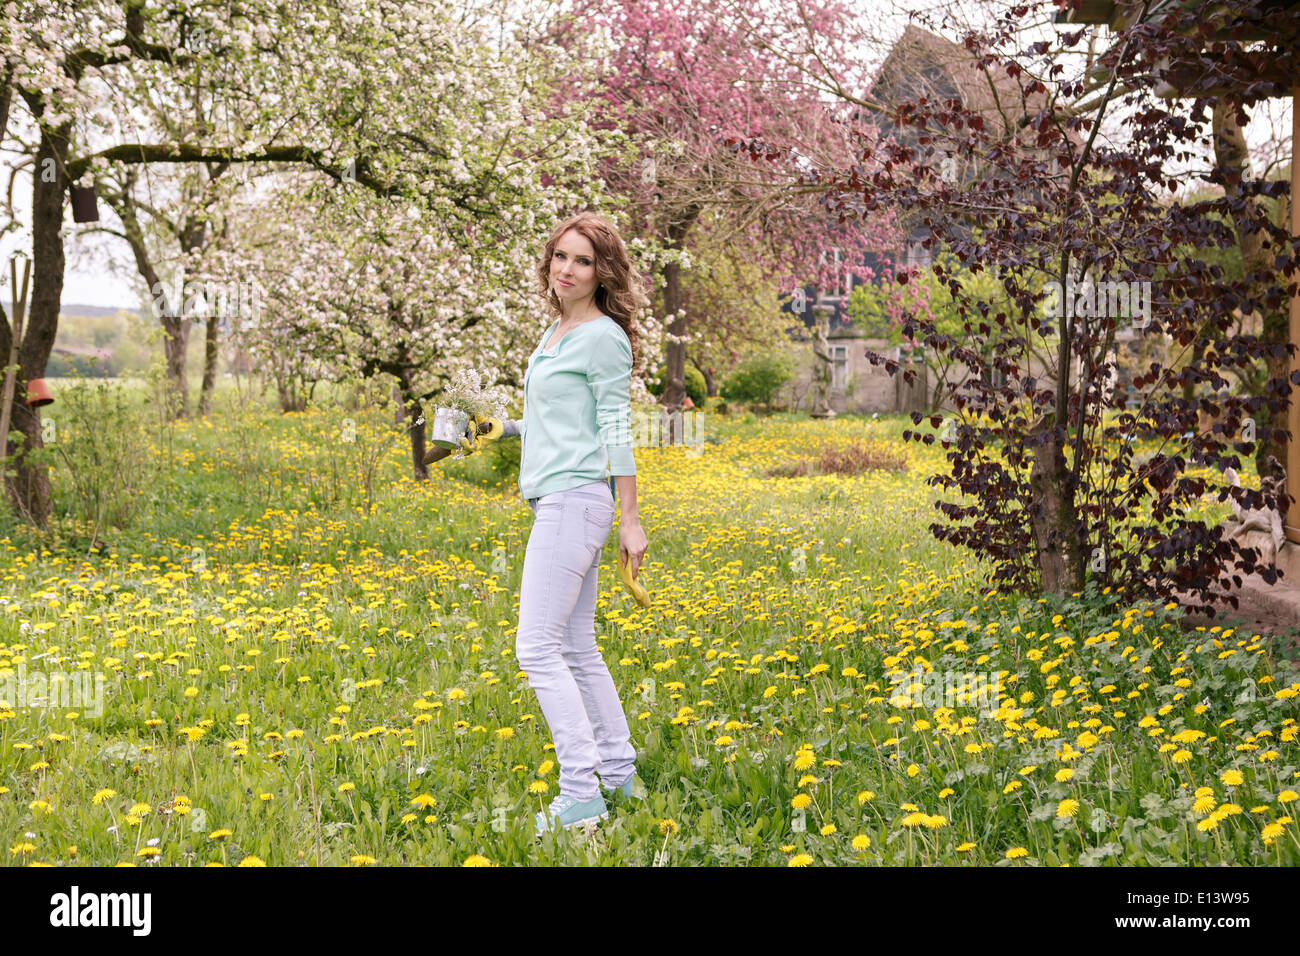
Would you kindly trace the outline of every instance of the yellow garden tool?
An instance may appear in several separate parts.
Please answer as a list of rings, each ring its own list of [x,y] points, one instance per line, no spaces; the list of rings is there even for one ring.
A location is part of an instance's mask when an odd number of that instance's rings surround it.
[[[639,581],[633,579],[630,567],[630,554],[628,560],[624,562],[620,560],[620,571],[623,583],[639,605],[643,607],[651,607],[651,602],[647,590]]]

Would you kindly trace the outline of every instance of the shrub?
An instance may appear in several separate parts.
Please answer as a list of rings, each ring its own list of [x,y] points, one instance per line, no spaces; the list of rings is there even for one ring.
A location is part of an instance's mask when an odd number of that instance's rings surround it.
[[[102,381],[85,380],[62,386],[54,409],[42,416],[46,435],[44,447],[34,455],[49,463],[57,517],[67,517],[89,526],[92,543],[108,528],[130,528],[142,505],[146,504],[155,490],[156,459],[142,417],[134,412],[131,399],[121,385]]]
[[[783,356],[765,354],[751,359],[725,379],[720,389],[721,396],[729,401],[768,405],[772,403],[777,392],[794,377],[789,360]]]
[[[707,400],[707,387],[702,373],[693,366],[687,365],[685,369],[685,386],[687,395],[696,407],[703,408]],[[666,369],[662,369],[657,378],[647,384],[647,390],[656,397],[660,397],[666,385]]]

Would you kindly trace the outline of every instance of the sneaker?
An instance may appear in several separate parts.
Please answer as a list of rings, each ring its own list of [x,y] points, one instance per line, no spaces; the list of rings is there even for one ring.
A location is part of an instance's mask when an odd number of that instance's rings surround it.
[[[620,785],[615,787],[607,787],[602,783],[602,787],[609,796],[622,800],[644,799],[648,794],[638,775],[635,773]]]
[[[595,826],[600,820],[608,817],[608,811],[604,799],[599,795],[589,801],[579,801],[566,794],[560,794],[551,803],[546,813],[536,813],[536,832],[539,837],[548,830],[558,827],[565,829],[583,826]]]

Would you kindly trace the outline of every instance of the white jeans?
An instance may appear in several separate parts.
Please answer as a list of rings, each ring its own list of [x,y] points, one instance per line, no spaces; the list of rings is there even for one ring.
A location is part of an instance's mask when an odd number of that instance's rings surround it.
[[[560,768],[559,791],[584,802],[600,795],[596,773],[607,787],[617,787],[633,774],[636,752],[631,743],[627,719],[611,675],[595,642],[594,618],[600,558],[616,512],[609,483],[596,481],[527,501],[536,515],[527,546],[522,576],[516,656],[537,697],[554,740],[556,758]]]

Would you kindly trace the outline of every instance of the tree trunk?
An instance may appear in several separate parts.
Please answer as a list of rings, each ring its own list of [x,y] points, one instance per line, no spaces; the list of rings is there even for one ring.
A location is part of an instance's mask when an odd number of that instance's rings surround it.
[[[306,396],[301,387],[303,383],[298,376],[291,371],[278,368],[273,369],[281,413],[302,412],[306,407]]]
[[[19,387],[15,390],[11,426],[26,436],[24,453],[5,476],[7,494],[20,515],[43,527],[52,513],[51,489],[47,467],[29,459],[28,452],[43,447],[39,412],[27,407],[25,383],[43,377],[56,335],[65,269],[62,229],[64,195],[68,185],[65,173],[69,124],[53,129],[43,127],[33,175],[32,223],[33,287],[27,322],[19,349]],[[6,321],[4,348],[6,356],[13,332]],[[18,451],[12,442],[6,442],[10,456]],[[38,118],[42,111],[37,104],[35,111]]]
[[[186,361],[190,323],[184,316],[166,315],[160,321],[165,332],[163,341],[168,379],[167,411],[169,418],[184,418],[188,412],[188,385],[186,371]]]
[[[686,395],[685,384],[686,336],[688,321],[684,313],[684,297],[681,285],[681,268],[679,262],[673,261],[664,266],[664,311],[674,317],[669,325],[665,375],[665,387],[659,402],[670,412],[680,411]],[[698,207],[688,207],[680,218],[671,222],[667,231],[668,248],[679,249],[699,213]],[[682,436],[668,436],[669,443],[682,441]]]
[[[1225,192],[1244,203],[1240,213],[1233,217],[1244,272],[1271,274],[1269,250],[1264,247],[1262,233],[1251,228],[1252,219],[1263,214],[1258,196],[1245,197],[1241,195],[1243,181],[1251,177],[1248,148],[1242,127],[1236,123],[1234,105],[1221,99],[1213,107],[1212,118],[1216,163],[1236,173],[1225,177]],[[1281,477],[1285,467],[1286,447],[1284,438],[1266,442],[1261,438],[1256,445],[1256,463],[1259,476]],[[1262,338],[1271,345],[1285,345],[1289,339],[1289,309],[1273,311],[1262,315]],[[1291,361],[1284,351],[1274,355],[1271,351],[1266,356],[1267,378],[1288,380]],[[1259,432],[1273,428],[1274,422],[1266,408],[1260,410]],[[1288,416],[1284,411],[1279,421],[1284,428]]]
[[[52,494],[46,467],[25,466],[20,458],[18,463],[6,476],[6,485],[9,499],[22,520],[44,527],[52,510]],[[26,403],[26,384],[20,375],[11,409],[11,437],[16,431],[24,436],[22,444],[10,438],[6,451],[9,456],[15,456],[21,448],[32,449],[43,448],[41,420],[38,410],[30,408]]]
[[[718,389],[716,380],[713,369],[702,367],[693,361],[697,368],[701,373],[704,379],[706,387],[706,396],[712,398],[718,396]]]
[[[680,283],[680,263],[670,262],[664,268],[665,286],[664,290],[665,312],[673,317],[668,327],[669,339],[667,347],[665,386],[660,402],[670,411],[680,409],[685,397],[685,343],[679,339],[686,334],[686,315],[680,314],[682,299]]]
[[[1036,562],[1044,591],[1060,596],[1081,590],[1084,584],[1085,559],[1083,542],[1078,538],[1078,525],[1073,493],[1069,485],[1070,476],[1058,433],[1054,428],[1051,436],[1033,448],[1030,480],[1031,497],[1030,520],[1035,544]]]
[[[408,427],[412,453],[414,478],[418,481],[426,481],[429,476],[428,466],[424,464],[426,449],[426,424],[424,418],[421,396],[415,392],[409,380],[404,376],[399,378],[399,384],[401,401],[411,423]]]
[[[212,395],[214,391],[219,353],[219,317],[212,315],[206,319],[204,370],[198,411],[200,416],[208,416],[210,412]]]
[[[126,175],[121,192],[105,191],[105,198],[123,223],[125,236],[140,273],[154,302],[164,334],[163,344],[168,380],[167,413],[169,418],[182,418],[188,413],[187,348],[190,328],[185,318],[185,286],[183,274],[179,284],[169,291],[158,274],[148,251],[143,230],[138,219],[133,191],[137,178],[135,169]]]

